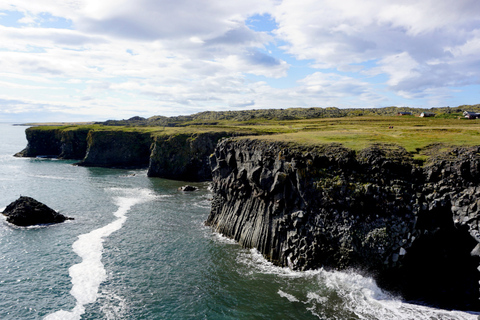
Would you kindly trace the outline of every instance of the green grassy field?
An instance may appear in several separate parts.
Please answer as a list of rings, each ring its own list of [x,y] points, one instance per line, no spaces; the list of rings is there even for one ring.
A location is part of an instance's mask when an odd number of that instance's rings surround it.
[[[400,145],[419,159],[424,158],[427,147],[433,144],[441,144],[445,146],[465,146],[480,145],[480,119],[470,120],[464,118],[459,114],[450,114],[446,116],[441,114],[436,117],[426,118],[411,116],[348,116],[344,117],[291,120],[285,120],[251,119],[246,121],[226,120],[217,120],[214,124],[201,121],[186,121],[176,126],[168,126],[104,125],[96,124],[75,126],[71,125],[58,127],[67,130],[73,130],[81,128],[92,130],[137,131],[147,132],[156,135],[169,135],[225,131],[251,134],[253,139],[263,139],[273,141],[282,141],[310,145],[332,143],[339,143],[348,148],[359,150],[375,143],[386,143]],[[53,127],[36,127],[41,130]]]
[[[318,119],[295,121],[273,124],[264,124],[263,131],[278,132],[278,134],[261,137],[263,139],[289,141],[305,144],[340,143],[349,148],[356,150],[360,150],[373,143],[393,143],[402,146],[411,153],[415,153],[429,145],[437,143],[460,146],[465,145],[480,145],[480,120],[454,119],[407,117],[400,117],[396,116],[388,117],[350,117],[330,119]]]

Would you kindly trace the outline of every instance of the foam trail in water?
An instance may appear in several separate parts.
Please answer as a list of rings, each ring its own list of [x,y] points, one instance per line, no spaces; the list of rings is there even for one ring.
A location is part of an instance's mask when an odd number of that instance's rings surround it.
[[[61,310],[49,315],[44,318],[46,320],[79,320],[85,311],[85,305],[96,301],[100,284],[107,279],[106,271],[101,261],[103,248],[103,243],[104,239],[114,232],[120,229],[127,219],[126,214],[133,205],[143,202],[148,199],[149,194],[143,190],[141,197],[118,197],[114,199],[119,209],[113,214],[118,218],[104,227],[94,230],[87,234],[80,235],[77,240],[73,245],[73,251],[82,258],[82,262],[69,268],[69,272],[73,286],[70,292],[73,297],[77,300],[76,306],[70,311]]]

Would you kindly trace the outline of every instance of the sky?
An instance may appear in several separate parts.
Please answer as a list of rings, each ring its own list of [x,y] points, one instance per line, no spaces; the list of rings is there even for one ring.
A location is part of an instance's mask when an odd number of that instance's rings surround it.
[[[0,5],[0,122],[21,121],[95,121],[157,115],[170,116],[212,111],[302,107],[366,108],[391,106],[438,107],[480,103],[480,1],[472,0],[241,0],[1,0]]]

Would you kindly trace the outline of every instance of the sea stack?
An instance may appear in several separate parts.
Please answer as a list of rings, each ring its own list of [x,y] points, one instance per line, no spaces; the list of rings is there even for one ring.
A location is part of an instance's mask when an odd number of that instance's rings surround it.
[[[68,218],[52,209],[46,205],[30,197],[22,196],[21,197],[7,206],[3,213],[7,218],[8,222],[18,226],[27,226],[45,224],[61,223],[67,220],[73,220],[73,218]]]

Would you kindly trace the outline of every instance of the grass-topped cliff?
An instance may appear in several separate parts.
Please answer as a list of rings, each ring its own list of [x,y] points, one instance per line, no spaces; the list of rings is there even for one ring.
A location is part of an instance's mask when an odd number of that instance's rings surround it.
[[[204,112],[188,116],[168,117],[155,116],[147,119],[136,117],[126,120],[110,120],[103,123],[53,126],[35,126],[27,129],[28,147],[19,155],[28,156],[47,155],[70,159],[79,159],[81,164],[93,166],[150,166],[149,174],[153,176],[166,176],[160,172],[166,171],[168,177],[187,179],[192,174],[170,174],[177,171],[174,166],[188,167],[188,173],[199,166],[205,169],[205,157],[211,154],[216,143],[221,137],[246,136],[257,139],[312,146],[336,143],[355,151],[360,151],[374,144],[391,144],[401,146],[417,160],[424,161],[431,155],[446,150],[451,146],[465,146],[480,145],[480,119],[469,120],[464,118],[463,111],[480,111],[480,105],[453,108],[447,107],[427,110],[395,107],[375,109],[342,109],[332,108],[284,109],[216,112]],[[421,112],[435,112],[436,117],[417,117]],[[407,116],[396,116],[400,112],[412,112]],[[192,177],[193,180],[204,179],[204,178]]]
[[[168,135],[210,132],[215,131],[228,131],[256,135],[258,139],[264,139],[312,145],[320,144],[339,143],[354,150],[360,150],[374,143],[398,144],[417,157],[423,158],[428,155],[429,145],[436,144],[463,146],[480,145],[480,120],[464,119],[463,111],[480,112],[480,105],[451,108],[417,109],[404,107],[400,108],[394,107],[373,109],[301,108],[240,111],[212,112],[204,112],[193,115],[166,118],[157,116],[146,119],[138,117],[118,121],[110,120],[102,123],[98,130],[103,130],[107,127],[117,130],[138,130],[150,132],[156,135]],[[423,112],[434,112],[436,117],[417,117]],[[411,116],[398,116],[398,112],[412,112]]]

